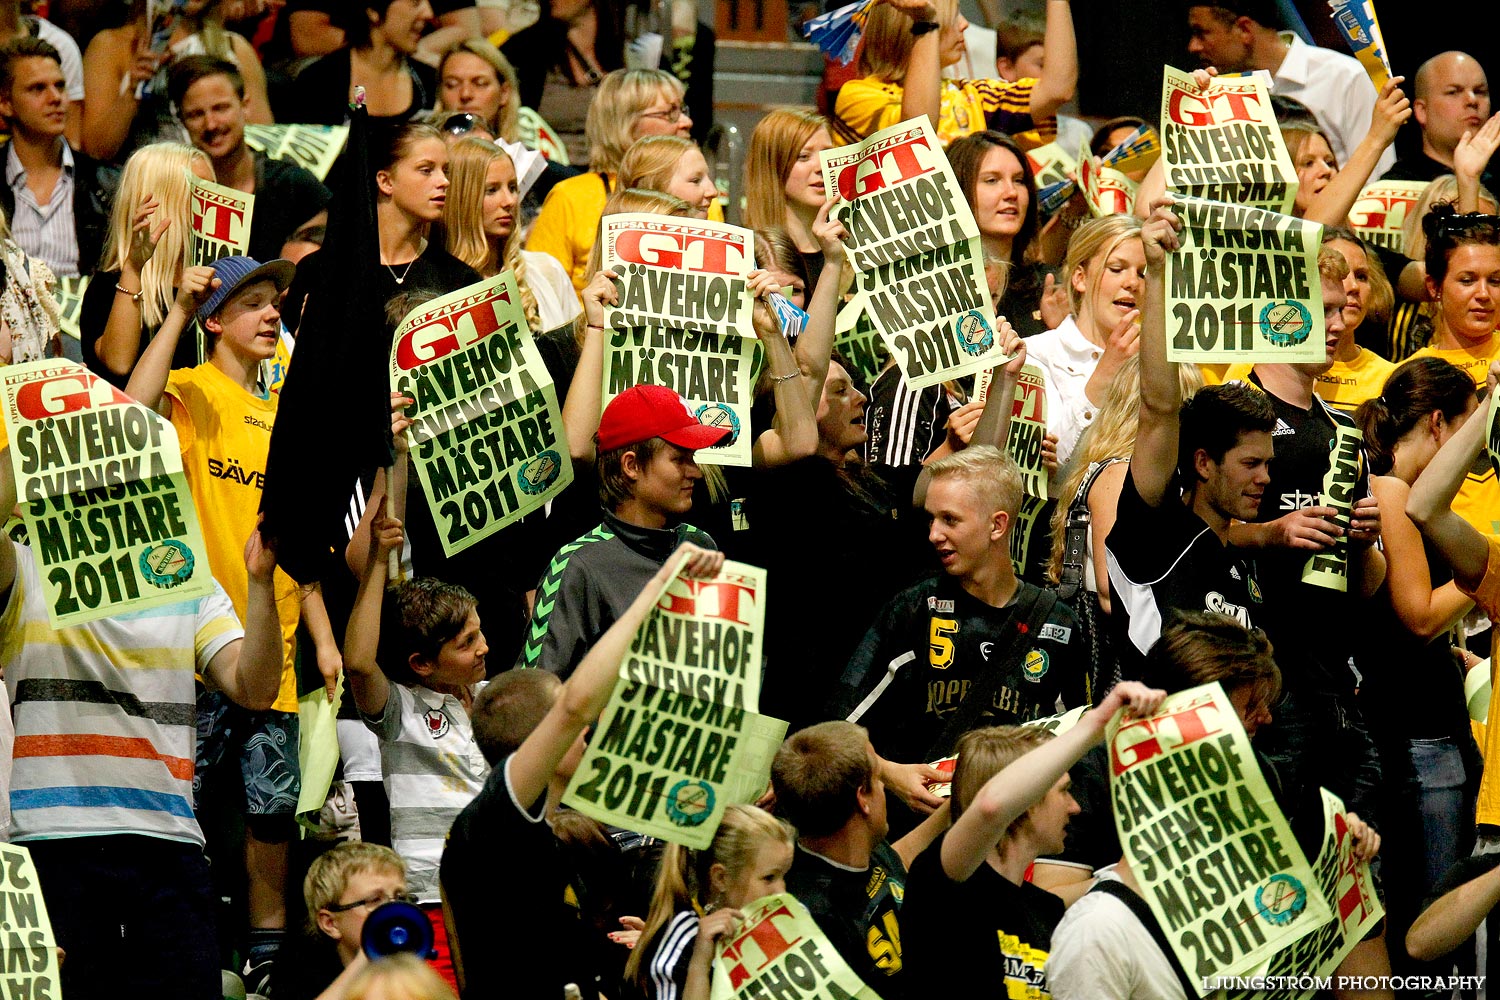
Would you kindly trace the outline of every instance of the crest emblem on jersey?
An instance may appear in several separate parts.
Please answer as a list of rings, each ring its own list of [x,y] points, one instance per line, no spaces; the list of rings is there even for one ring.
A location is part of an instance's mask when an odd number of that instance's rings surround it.
[[[1048,670],[1049,664],[1049,658],[1046,651],[1038,649],[1032,649],[1027,655],[1022,665],[1023,675],[1029,682],[1039,682]]]
[[[443,738],[450,730],[451,724],[446,715],[438,709],[431,709],[424,714],[424,722],[429,736],[434,740]]]

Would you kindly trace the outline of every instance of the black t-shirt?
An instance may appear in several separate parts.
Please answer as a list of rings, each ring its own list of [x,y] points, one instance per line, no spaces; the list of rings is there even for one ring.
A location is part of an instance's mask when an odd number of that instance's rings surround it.
[[[292,162],[267,157],[254,151],[256,178],[256,197],[249,244],[249,256],[263,262],[279,258],[283,244],[299,227],[328,206],[332,194],[311,172]]]
[[[904,763],[919,762],[951,752],[951,748],[933,746],[975,683],[992,670],[1003,669],[1006,675],[973,726],[1020,724],[1089,702],[1087,664],[1073,640],[1077,625],[1067,605],[1057,601],[1024,655],[1005,664],[998,661],[1021,622],[1015,621],[1017,606],[1037,593],[1036,587],[1022,582],[1009,606],[994,608],[966,592],[956,579],[942,574],[901,592],[887,604],[851,658],[842,679],[835,707],[838,715],[867,727],[874,748],[885,758]]]
[[[1113,596],[1110,620],[1124,678],[1138,679],[1147,652],[1177,611],[1206,611],[1230,615],[1248,627],[1258,624],[1260,592],[1254,581],[1255,564],[1241,552],[1224,544],[1205,521],[1171,491],[1157,508],[1147,504],[1136,489],[1132,472],[1127,472],[1118,502],[1117,519],[1105,542],[1111,557],[1110,583]]]
[[[86,366],[94,373],[118,388],[124,389],[129,379],[129,372],[123,375],[114,374],[96,355],[96,346],[103,334],[112,308],[117,296],[124,297],[117,289],[121,276],[119,271],[99,271],[94,273],[85,290],[80,309],[80,325],[82,358]],[[195,326],[191,324],[182,333],[173,356],[172,369],[195,367],[199,364]],[[142,323],[136,362],[154,336],[154,330],[149,329]]]
[[[376,287],[371,290],[383,307],[399,293],[427,291],[439,296],[480,281],[481,277],[475,270],[453,257],[435,241],[431,239],[421,255],[407,265],[383,265],[376,270]],[[282,307],[282,320],[289,330],[296,331],[307,295],[319,288],[325,281],[321,251],[314,251],[298,264],[296,274]],[[394,325],[388,325],[384,334],[382,357],[389,357],[390,339],[394,332]]]
[[[1443,175],[1454,173],[1453,168],[1436,161],[1418,149],[1396,161],[1379,180],[1432,181]],[[1481,184],[1493,190],[1494,177],[1488,167],[1480,177]]]
[[[451,913],[455,959],[461,957],[465,975],[465,998],[509,997],[544,1000],[562,997],[565,984],[576,983],[585,999],[597,996],[596,974],[588,957],[594,952],[578,910],[569,904],[570,876],[557,841],[544,818],[545,796],[526,807],[516,801],[507,778],[511,757],[492,771],[483,789],[459,815],[448,834],[440,869],[444,899]]]
[[[783,585],[768,593],[764,642],[768,666],[762,690],[761,712],[789,721],[789,732],[830,718],[829,705],[840,675],[879,607],[934,566],[923,517],[910,506],[910,482],[894,485],[869,468],[853,467],[842,472],[825,458],[814,456],[775,469],[755,470],[748,507],[753,534],[761,554],[758,564]]]
[[[1047,328],[1041,314],[1041,296],[1045,286],[1046,266],[1038,263],[1024,263],[1013,265],[1008,276],[1004,294],[997,306],[996,313],[1008,321],[1019,336],[1025,338],[1045,332]]]
[[[341,125],[347,120],[351,79],[350,49],[344,48],[317,59],[299,72],[294,83],[298,99],[288,110],[295,116],[290,120],[302,123],[332,125]],[[397,123],[409,120],[434,106],[439,93],[436,68],[411,58],[403,60],[412,82],[412,100],[407,109],[394,116],[371,116],[371,122]]]
[[[848,868],[798,846],[791,869],[786,876],[786,890],[803,903],[846,964],[882,997],[894,1000],[906,995],[899,916],[908,875],[900,858],[887,842],[880,843],[872,853],[869,866],[861,871]]]
[[[941,849],[946,833],[918,857],[911,870],[901,917],[905,971],[908,981],[934,991],[933,996],[970,997],[1049,997],[1044,968],[1053,932],[1065,912],[1062,899],[1027,882],[1017,886],[984,862],[966,882],[953,882],[942,869]]]
[[[871,386],[865,415],[867,434],[864,450],[866,461],[872,464],[903,468],[920,467],[928,455],[945,441],[948,419],[954,408],[942,383],[917,390],[911,386],[897,365],[888,365],[877,377]]]
[[[1493,910],[1479,923],[1475,932],[1445,958],[1453,963],[1453,974],[1470,977],[1466,986],[1455,990],[1453,995],[1462,1000],[1474,1000],[1485,995],[1482,988],[1476,988],[1475,976],[1479,976],[1478,982],[1500,982],[1500,921]],[[1445,895],[1490,872],[1500,865],[1500,853],[1488,853],[1463,858],[1454,864],[1435,887],[1428,905]],[[1483,948],[1484,968],[1478,968],[1480,948]]]
[[[1264,628],[1273,644],[1285,691],[1353,695],[1353,677],[1346,664],[1357,651],[1355,631],[1348,628],[1358,607],[1357,596],[1305,583],[1300,578],[1311,553],[1303,550],[1271,549],[1257,554],[1257,571],[1264,602],[1255,623]],[[1273,432],[1274,458],[1269,468],[1270,478],[1256,520],[1266,524],[1299,509],[1321,505],[1325,478],[1329,468],[1336,423],[1352,428],[1352,419],[1314,399],[1310,409],[1302,409],[1266,392],[1277,418]],[[1357,498],[1368,496],[1368,476],[1362,459],[1353,495]],[[1250,383],[1264,391],[1253,372]]]

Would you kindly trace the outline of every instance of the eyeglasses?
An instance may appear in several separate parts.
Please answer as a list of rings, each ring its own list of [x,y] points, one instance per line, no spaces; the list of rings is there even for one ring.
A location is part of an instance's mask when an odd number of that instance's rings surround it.
[[[684,109],[679,105],[674,104],[664,111],[657,111],[641,112],[638,117],[645,117],[660,118],[670,124],[674,124],[684,117],[686,113]]]
[[[446,133],[457,136],[465,135],[477,128],[484,127],[484,122],[477,116],[471,113],[456,113],[449,116],[444,122],[442,128]]]
[[[1441,217],[1436,228],[1436,237],[1441,238],[1468,233],[1472,230],[1481,228],[1500,229],[1500,216],[1492,214],[1469,213]]]
[[[413,904],[417,903],[417,896],[405,892],[393,894],[379,893],[363,899],[348,903],[331,904],[323,908],[333,913],[342,913],[361,907],[370,912],[387,902],[398,901]]]

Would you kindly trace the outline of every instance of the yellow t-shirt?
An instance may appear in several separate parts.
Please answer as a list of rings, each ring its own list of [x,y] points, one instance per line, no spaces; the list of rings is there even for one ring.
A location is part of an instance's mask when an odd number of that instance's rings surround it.
[[[1231,380],[1230,372],[1231,368],[1237,369],[1242,368],[1243,372],[1232,377],[1243,380],[1248,374],[1252,366],[1248,365],[1233,365],[1229,363],[1208,363],[1197,365],[1204,380],[1205,386],[1219,385]]]
[[[1452,505],[1452,510],[1485,535],[1500,535],[1500,483],[1486,453],[1482,451]],[[1437,357],[1448,361],[1468,373],[1478,387],[1485,384],[1489,364],[1500,355],[1500,332],[1476,349],[1440,349],[1429,347],[1417,351],[1411,357]],[[1482,412],[1475,417],[1483,419]]]
[[[940,94],[940,112],[937,133],[944,145],[975,132],[991,128],[1011,134],[1025,149],[1043,145],[1056,139],[1056,117],[1048,117],[1037,123],[1032,119],[1030,105],[1035,79],[1027,78],[1018,81],[990,80],[943,80]],[[849,81],[840,88],[836,102],[836,115],[841,125],[861,138],[902,121],[903,86],[871,76]]]
[[[212,574],[229,596],[242,622],[246,617],[249,579],[243,561],[244,544],[257,520],[269,443],[277,406],[277,397],[259,398],[246,391],[210,363],[171,372],[165,394],[172,400],[171,421],[178,435],[186,477],[201,522]],[[284,639],[285,657],[281,685],[273,709],[288,712],[298,711],[295,663],[295,634],[300,615],[299,593],[294,581],[278,568],[275,577],[275,596]]]
[[[1351,414],[1364,402],[1381,394],[1387,379],[1397,365],[1362,347],[1353,362],[1336,361],[1328,371],[1316,377],[1315,393],[1332,407]]]

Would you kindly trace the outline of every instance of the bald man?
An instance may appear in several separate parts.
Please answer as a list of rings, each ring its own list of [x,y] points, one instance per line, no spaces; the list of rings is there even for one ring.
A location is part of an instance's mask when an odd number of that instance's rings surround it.
[[[1417,180],[1429,181],[1442,174],[1453,172],[1454,150],[1464,133],[1477,131],[1491,115],[1491,103],[1485,70],[1472,56],[1456,50],[1437,54],[1422,64],[1414,79],[1413,114],[1422,131],[1421,150],[1402,157],[1386,175],[1386,179]],[[1486,186],[1493,186],[1490,171],[1486,170],[1481,179]]]

